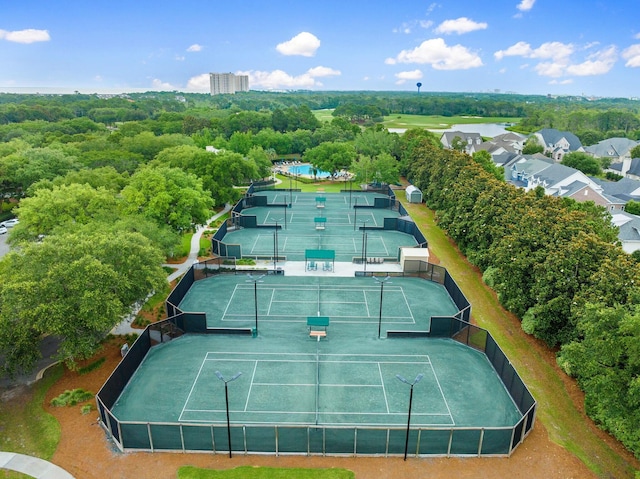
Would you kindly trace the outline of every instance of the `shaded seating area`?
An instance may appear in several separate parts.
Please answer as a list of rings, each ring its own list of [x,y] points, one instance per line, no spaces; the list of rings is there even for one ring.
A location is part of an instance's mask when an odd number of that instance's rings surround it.
[[[309,336],[318,340],[318,341],[322,338],[327,336],[327,328],[329,325],[330,319],[326,316],[307,316],[307,326],[309,330]]]
[[[309,249],[305,249],[305,271],[317,271],[318,267],[318,262],[322,264],[323,271],[334,271],[335,267],[335,250]]]

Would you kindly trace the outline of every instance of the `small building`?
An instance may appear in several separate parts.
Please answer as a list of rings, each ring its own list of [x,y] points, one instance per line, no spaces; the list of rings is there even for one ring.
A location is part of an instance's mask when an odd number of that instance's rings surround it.
[[[406,199],[411,203],[421,203],[422,201],[422,191],[413,185],[409,185],[406,189]]]

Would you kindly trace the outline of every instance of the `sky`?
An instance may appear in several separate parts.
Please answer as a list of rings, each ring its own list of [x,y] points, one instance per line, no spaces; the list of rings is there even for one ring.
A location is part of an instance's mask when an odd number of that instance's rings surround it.
[[[458,0],[454,1],[380,0],[246,0],[242,1],[186,0],[176,1],[122,0],[0,0],[0,92],[57,92],[112,93],[156,90],[209,93],[209,72],[249,75],[250,90],[377,91],[410,91],[435,92],[495,92],[527,94],[578,95],[601,97],[640,97],[640,0]]]

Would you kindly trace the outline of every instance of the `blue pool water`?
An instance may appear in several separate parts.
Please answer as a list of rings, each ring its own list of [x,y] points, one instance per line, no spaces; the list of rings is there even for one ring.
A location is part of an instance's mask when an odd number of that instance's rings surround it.
[[[310,164],[302,164],[298,165],[287,166],[287,170],[288,172],[295,175],[296,174],[304,175],[313,176],[312,167]],[[320,170],[316,170],[316,177],[321,178],[330,177],[331,173]]]

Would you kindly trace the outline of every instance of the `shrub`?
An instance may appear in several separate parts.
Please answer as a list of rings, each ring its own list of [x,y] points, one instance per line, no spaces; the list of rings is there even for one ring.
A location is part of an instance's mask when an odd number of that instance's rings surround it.
[[[70,406],[74,406],[78,404],[89,400],[93,398],[93,394],[89,392],[82,389],[76,389],[72,390],[67,390],[55,398],[51,399],[51,405],[57,407]]]

